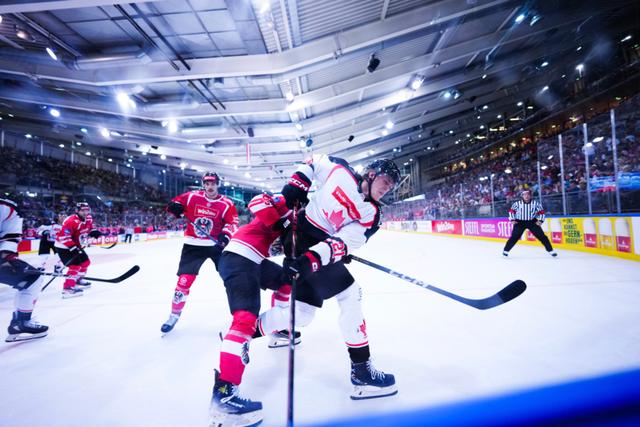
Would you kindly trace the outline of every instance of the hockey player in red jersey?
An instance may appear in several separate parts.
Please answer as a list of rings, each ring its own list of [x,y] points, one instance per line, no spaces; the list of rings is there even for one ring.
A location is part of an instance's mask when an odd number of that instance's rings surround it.
[[[68,268],[67,275],[73,276],[66,279],[63,285],[62,298],[70,298],[84,295],[82,290],[90,287],[90,283],[83,280],[90,263],[89,257],[84,250],[87,244],[87,237],[97,238],[103,234],[93,227],[93,221],[90,214],[91,210],[89,204],[85,202],[80,202],[76,204],[76,213],[66,218],[63,223],[61,228],[56,237],[55,247],[57,248],[59,257],[63,263]]]
[[[17,205],[13,201],[6,199],[0,199],[0,283],[4,283],[18,290],[15,299],[15,308],[8,329],[7,342],[20,341],[44,337],[48,332],[48,326],[41,325],[31,319],[33,308],[43,286],[43,280],[40,274],[31,272],[37,269],[18,258],[18,245],[22,237],[22,226],[23,220],[17,210]]]
[[[291,210],[287,206],[282,195],[261,194],[253,198],[249,204],[249,209],[256,216],[250,223],[240,227],[222,253],[219,264],[219,272],[224,282],[233,319],[231,326],[223,340],[220,356],[220,372],[216,371],[210,411],[212,425],[253,425],[262,420],[262,404],[239,397],[239,387],[248,358],[249,344],[256,330],[256,322],[260,309],[260,289],[274,289],[274,299],[278,307],[287,307],[291,286],[283,272],[282,267],[267,259],[270,246],[283,232],[290,223]],[[277,346],[278,337],[270,343],[270,347]]]
[[[354,387],[351,399],[363,399],[387,396],[397,393],[394,376],[375,369],[371,362],[366,323],[362,312],[360,287],[344,264],[350,253],[365,244],[380,226],[380,199],[400,181],[400,173],[396,165],[390,160],[377,160],[364,168],[362,175],[356,174],[344,160],[328,156],[320,156],[301,166],[282,191],[289,205],[305,202],[312,179],[316,184],[317,188],[312,199],[298,217],[296,237],[296,258],[285,258],[283,266],[285,273],[298,278],[296,285],[296,326],[306,326],[313,320],[316,309],[322,307],[323,301],[335,296],[341,312],[339,320],[340,327],[351,361],[351,381]],[[259,315],[258,331],[263,334],[288,327],[289,311],[275,307]],[[291,232],[285,239],[285,254],[291,254]]]
[[[238,217],[236,209],[231,199],[218,193],[219,177],[216,173],[206,172],[202,178],[204,190],[189,191],[174,198],[167,206],[167,211],[179,218],[183,216],[196,225],[189,223],[185,232],[185,238],[177,274],[179,278],[173,296],[171,313],[168,319],[161,327],[162,333],[168,333],[173,329],[180,316],[193,283],[204,261],[211,258],[217,269],[219,259],[223,249],[229,241],[238,226]],[[212,241],[211,237],[217,240],[217,244]]]

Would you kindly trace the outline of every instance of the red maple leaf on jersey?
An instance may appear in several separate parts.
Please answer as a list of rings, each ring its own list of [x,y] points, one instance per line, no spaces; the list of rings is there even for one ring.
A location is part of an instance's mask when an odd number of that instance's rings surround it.
[[[327,211],[323,210],[323,212],[325,216],[334,227],[337,230],[341,227],[345,220],[342,210],[334,211],[332,211],[330,215]]]

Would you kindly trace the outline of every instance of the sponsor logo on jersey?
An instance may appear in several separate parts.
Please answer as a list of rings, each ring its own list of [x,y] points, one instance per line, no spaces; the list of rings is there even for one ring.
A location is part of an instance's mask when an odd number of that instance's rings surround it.
[[[338,186],[335,190],[331,193],[338,202],[339,203],[346,208],[348,216],[353,220],[357,220],[361,219],[361,216],[357,209],[355,204],[347,195],[342,188]]]
[[[195,215],[198,216],[203,216],[215,218],[218,216],[218,212],[214,210],[210,209],[207,209],[207,207],[200,205],[196,205],[195,210]]]

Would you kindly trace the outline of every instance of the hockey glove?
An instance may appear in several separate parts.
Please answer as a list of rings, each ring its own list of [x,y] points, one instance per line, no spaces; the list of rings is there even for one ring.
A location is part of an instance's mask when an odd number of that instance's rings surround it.
[[[6,251],[0,251],[0,268],[5,269],[9,269],[13,274],[17,273],[16,266],[18,258],[18,254],[14,252]]]
[[[284,231],[291,223],[290,219],[287,217],[283,218],[280,218],[271,228],[275,231]]]
[[[184,209],[183,205],[177,202],[172,201],[168,204],[166,209],[169,213],[173,214],[176,218],[180,218],[183,214],[184,213]]]
[[[296,258],[285,258],[283,262],[283,268],[286,275],[291,278],[298,278],[303,280],[320,269],[321,264],[319,256],[314,251],[308,251]]]
[[[97,238],[103,235],[99,230],[94,229],[89,232],[89,237],[96,238]]]
[[[308,203],[307,194],[311,185],[311,180],[302,173],[300,172],[295,172],[291,177],[288,182],[283,188],[281,192],[285,199],[287,208],[292,209],[297,204],[304,204]]]
[[[224,248],[229,243],[230,239],[229,235],[226,233],[223,232],[219,234],[217,238],[217,246]]]

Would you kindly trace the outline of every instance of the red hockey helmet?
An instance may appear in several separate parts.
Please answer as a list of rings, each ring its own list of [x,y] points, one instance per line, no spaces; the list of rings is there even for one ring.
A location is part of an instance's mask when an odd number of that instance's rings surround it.
[[[213,172],[207,172],[202,176],[202,181],[203,183],[207,182],[211,182],[211,181],[217,184],[221,183],[220,182],[220,179],[217,173]]]

